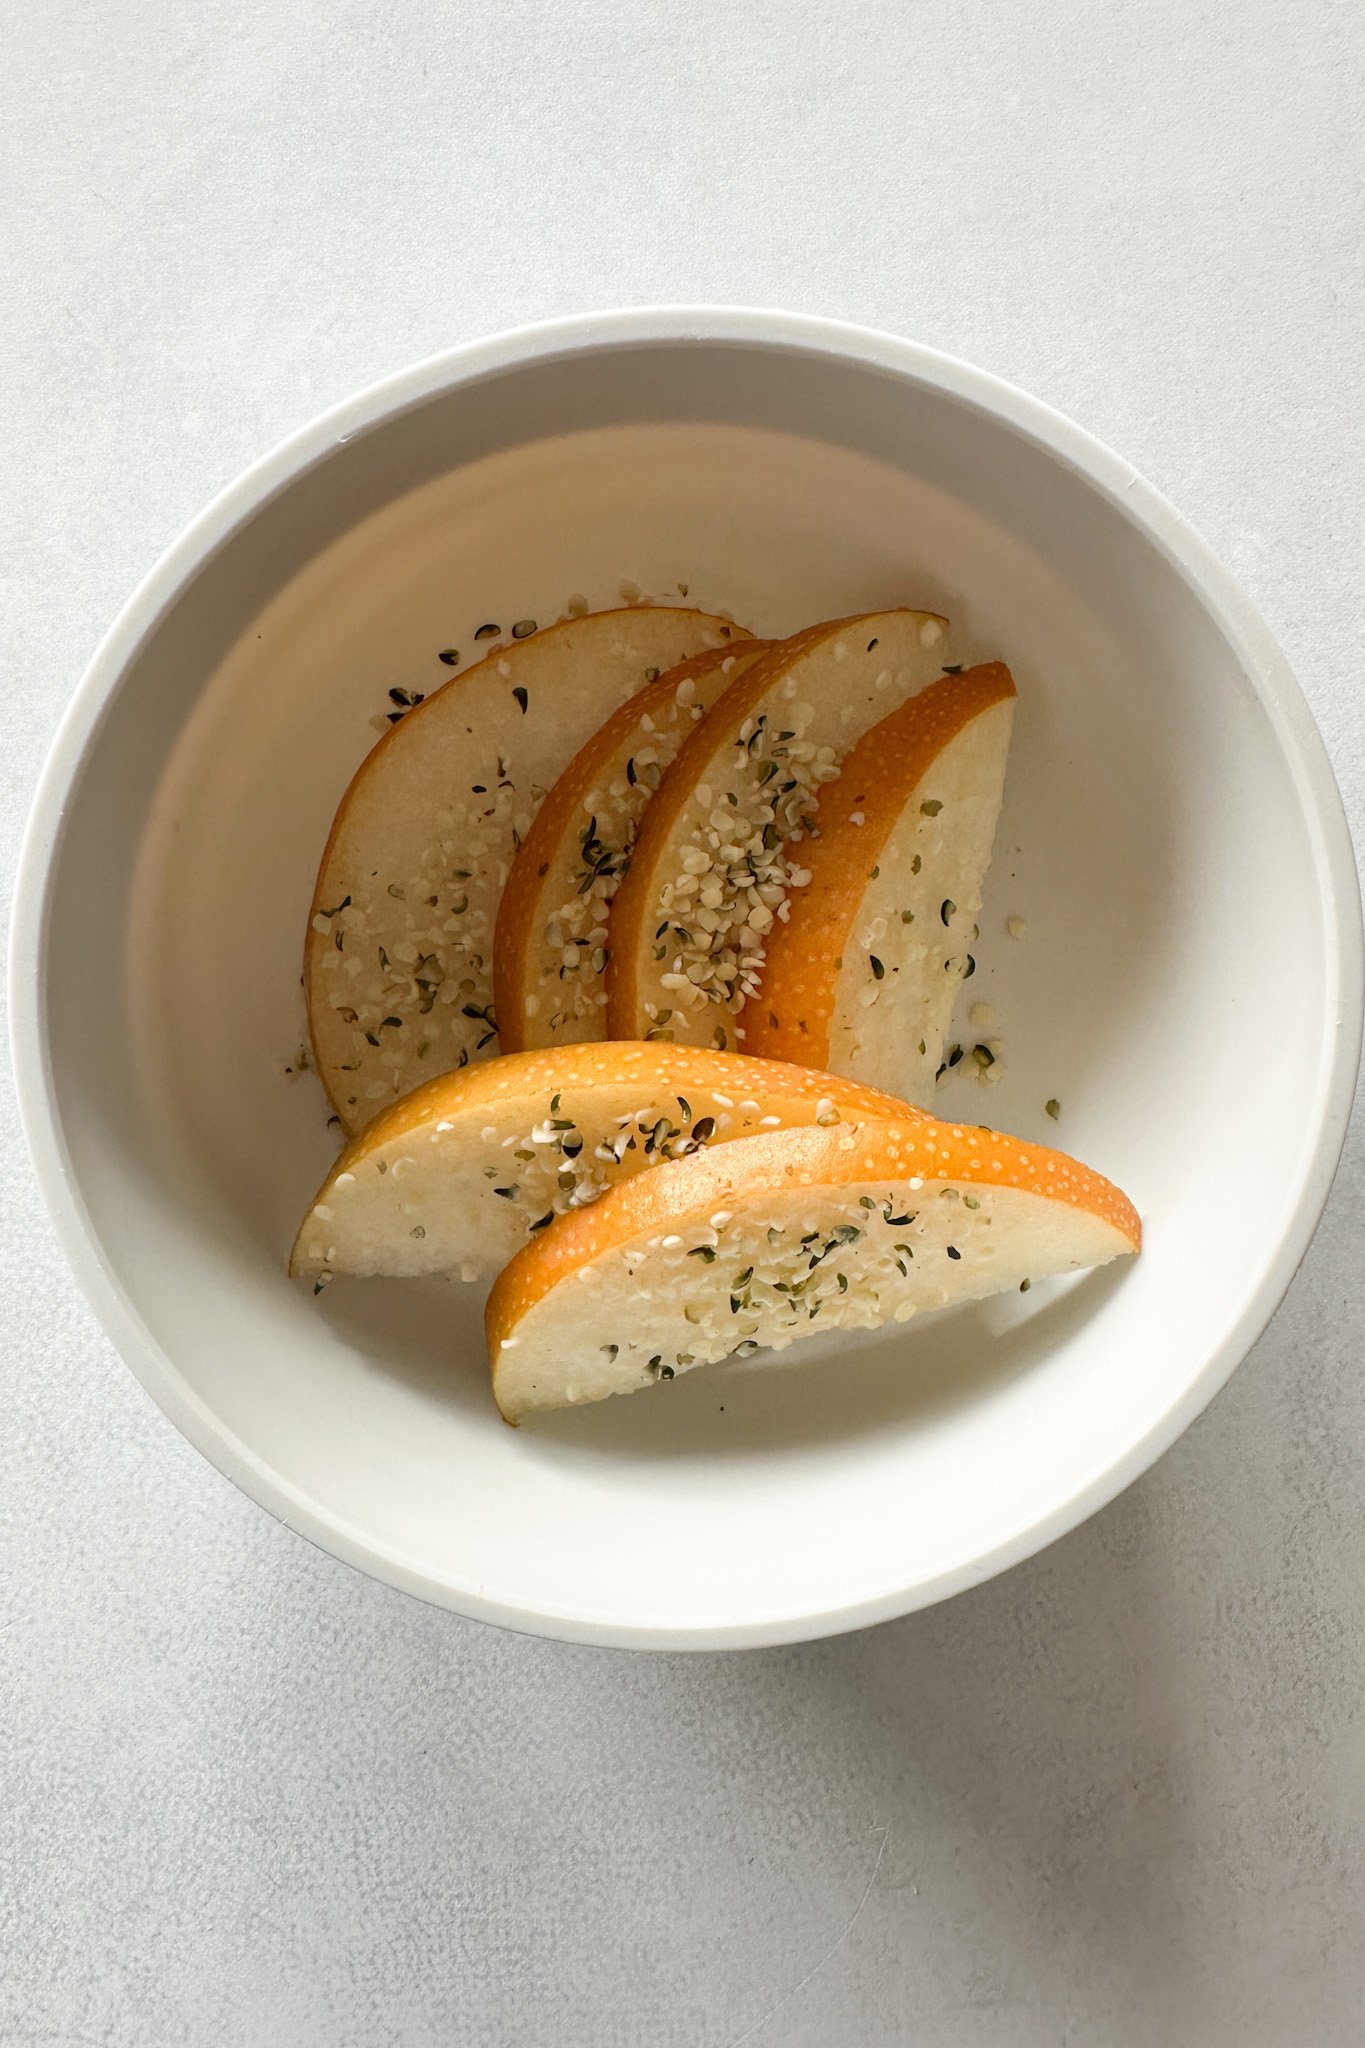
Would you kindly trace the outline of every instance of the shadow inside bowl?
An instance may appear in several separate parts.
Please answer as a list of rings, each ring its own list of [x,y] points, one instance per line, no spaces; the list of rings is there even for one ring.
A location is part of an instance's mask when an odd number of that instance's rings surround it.
[[[725,1362],[636,1396],[546,1413],[521,1425],[524,1444],[550,1459],[675,1462],[691,1459],[764,1458],[933,1426],[1021,1378],[1079,1332],[1123,1285],[1128,1260],[1075,1277],[1026,1305],[1014,1294],[926,1315],[911,1332],[898,1326],[761,1355],[754,1363]],[[348,1348],[442,1408],[473,1416],[495,1412],[469,1292],[440,1279],[414,1282],[366,1282],[322,1296],[316,1305]]]

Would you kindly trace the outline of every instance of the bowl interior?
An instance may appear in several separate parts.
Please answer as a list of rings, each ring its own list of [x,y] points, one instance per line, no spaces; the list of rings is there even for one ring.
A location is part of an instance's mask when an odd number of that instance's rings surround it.
[[[1314,853],[1294,775],[1232,644],[1174,562],[1096,485],[1023,431],[934,385],[826,354],[714,344],[569,351],[444,390],[339,441],[255,510],[149,627],[81,769],[55,863],[45,934],[50,1062],[61,1132],[100,1255],[147,1340],[134,1362],[183,1426],[258,1497],[346,1557],[462,1609],[600,1641],[780,1637],[910,1605],[1039,1540],[1183,1404],[1260,1277],[1299,1187],[1323,1060],[1326,942]],[[834,613],[906,602],[946,609],[972,654],[1007,658],[1021,690],[1008,794],[958,1034],[1003,1042],[995,1087],[956,1076],[941,1093],[948,1112],[1060,1143],[1119,1181],[1145,1213],[1148,1247],[1138,1264],[770,1363],[718,1368],[641,1397],[508,1431],[487,1394],[478,1296],[454,1284],[340,1283],[316,1301],[283,1273],[294,1224],[335,1148],[317,1081],[291,1072],[303,1033],[299,957],[312,880],[333,809],[395,687],[429,692],[448,677],[439,649],[473,657],[478,624],[620,602],[623,588],[718,609],[773,635]],[[999,1017],[987,1035],[965,1013],[984,1001]]]

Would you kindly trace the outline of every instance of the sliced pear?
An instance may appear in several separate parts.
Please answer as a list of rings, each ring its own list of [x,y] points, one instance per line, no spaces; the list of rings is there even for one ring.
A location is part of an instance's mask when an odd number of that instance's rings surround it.
[[[805,883],[804,846],[820,789],[865,730],[942,674],[946,621],[929,613],[898,609],[825,623],[798,634],[759,659],[738,678],[687,740],[642,816],[629,872],[617,894],[609,921],[607,1030],[611,1037],[643,1037],[669,1009],[668,1030],[676,1041],[743,1050],[742,1009],[756,987],[768,933],[785,914],[789,891]]]
[[[656,1043],[615,1043],[550,1048],[483,1062],[424,1084],[375,1119],[343,1150],[307,1213],[294,1246],[290,1271],[323,1284],[335,1274],[408,1276],[451,1272],[471,1280],[501,1265],[550,1218],[592,1201],[614,1182],[647,1166],[758,1130],[807,1124],[822,1128],[871,1115],[920,1114],[873,1090],[779,1063]]]
[[[590,1208],[560,1218],[518,1253],[495,1282],[487,1304],[486,1327],[495,1396],[506,1419],[637,1390],[700,1365],[836,1329],[864,1329],[1138,1251],[1142,1226],[1120,1190],[1066,1156],[981,1129],[901,1118],[847,1127],[794,1129],[759,1135],[667,1164],[618,1186]]]
[[[497,906],[518,839],[528,831],[545,793],[580,746],[650,675],[702,650],[748,639],[746,632],[723,619],[689,609],[634,607],[569,620],[491,652],[406,714],[368,755],[341,801],[320,867],[306,944],[305,989],[316,1068],[346,1130],[359,1129],[384,1106],[422,1080],[496,1049],[491,940]]]
[[[922,1103],[931,1098],[958,987],[972,960],[969,950],[1001,803],[1015,697],[1014,682],[1004,664],[991,663],[942,677],[872,728],[845,758],[838,778],[822,791],[817,813],[819,835],[801,849],[811,880],[791,898],[790,917],[771,931],[755,997],[745,1010],[745,1051],[844,1073]]]
[[[724,691],[771,643],[749,641],[706,650],[649,681],[586,742],[551,789],[513,859],[497,916],[493,950],[495,1004],[501,1048],[507,1052],[602,1039],[605,1027],[607,918],[610,903],[629,864],[641,814],[686,737]]]

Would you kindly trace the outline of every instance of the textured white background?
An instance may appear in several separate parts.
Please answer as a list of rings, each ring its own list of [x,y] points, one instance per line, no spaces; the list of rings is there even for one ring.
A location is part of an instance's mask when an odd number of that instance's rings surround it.
[[[981,2048],[1356,2048],[1365,2025],[1365,1274],[1360,1126],[1314,1249],[1271,1331],[1206,1417],[1147,1479],[1047,1555],[946,1607],[864,1636],[788,1652],[650,1660],[518,1640],[427,1610],[328,1561],[241,1498],[164,1423],[93,1326],[40,1215],[7,1092],[0,1381],[0,2043],[403,2048],[456,2044]],[[316,0],[41,0],[7,10],[0,132],[0,636],[5,876],[48,737],[95,639],[132,584],[213,490],[312,412],[405,361],[502,325],[605,304],[691,299],[783,304],[882,325],[974,359],[1073,413],[1166,488],[1246,583],[1282,640],[1322,725],[1359,832],[1365,817],[1361,670],[1364,10],[1350,0]]]

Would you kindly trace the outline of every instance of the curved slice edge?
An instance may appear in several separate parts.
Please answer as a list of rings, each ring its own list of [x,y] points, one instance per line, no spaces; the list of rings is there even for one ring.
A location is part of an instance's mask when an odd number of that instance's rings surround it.
[[[764,1342],[782,1345],[811,1330],[788,1298],[793,1280],[825,1292],[826,1327],[865,1327],[1021,1283],[1035,1264],[1039,1275],[1100,1263],[1141,1250],[1141,1222],[1131,1202],[1112,1183],[1065,1155],[981,1128],[897,1117],[839,1129],[805,1128],[759,1135],[661,1167],[615,1188],[594,1207],[556,1222],[508,1263],[489,1294],[485,1322],[495,1395],[509,1421],[534,1409],[599,1399]],[[865,1298],[871,1257],[879,1261],[881,1295]],[[674,1341],[688,1347],[659,1363],[647,1350]],[[1011,1238],[1026,1257],[1022,1273],[1010,1255]],[[781,1299],[771,1286],[774,1272],[786,1278]]]
[[[1006,665],[995,661],[943,676],[869,730],[843,760],[839,777],[823,789],[817,811],[819,834],[802,849],[810,882],[792,897],[789,918],[773,928],[755,995],[745,1010],[745,1051],[855,1074],[886,1087],[893,1072],[896,1093],[915,1100],[932,1087],[958,981],[943,974],[939,925],[962,932],[974,918],[991,852],[1009,737],[1009,709],[998,730],[976,723],[999,707],[1012,707],[1017,688]],[[984,742],[964,838],[943,862],[943,795],[956,798],[963,773],[950,774],[937,794],[934,774],[975,730]],[[901,982],[898,956],[910,945],[932,957],[930,968]],[[881,1049],[864,1057],[858,1024],[880,1027]],[[854,937],[859,921],[873,924],[866,945]],[[897,1020],[906,1050],[898,1054],[891,1012]]]
[[[663,738],[670,715],[677,717],[678,692],[690,683],[702,719],[727,686],[730,674],[765,654],[773,643],[752,639],[737,628],[734,642],[687,658],[645,684],[586,741],[550,790],[514,856],[498,910],[493,939],[494,1006],[502,1051],[508,1053],[604,1037],[602,1005],[580,1020],[581,1030],[551,1033],[546,1026],[537,957],[549,958],[544,933],[553,906],[578,890],[579,877],[571,873],[564,853],[580,830],[584,799],[607,778],[625,774],[625,761],[643,748],[652,720]],[[639,801],[625,805],[620,825],[597,860],[617,886],[628,867],[639,819],[649,800],[649,790],[639,783]],[[603,917],[616,891],[602,899]],[[693,721],[689,718],[681,744],[690,736]]]

